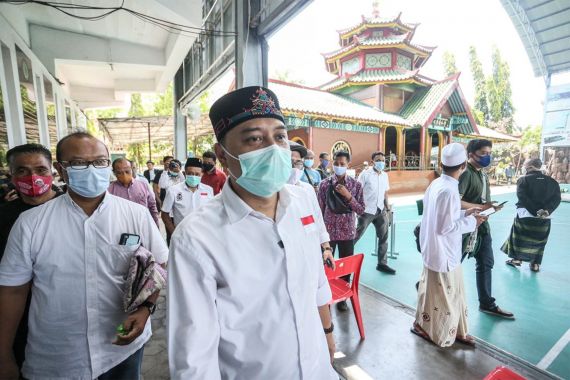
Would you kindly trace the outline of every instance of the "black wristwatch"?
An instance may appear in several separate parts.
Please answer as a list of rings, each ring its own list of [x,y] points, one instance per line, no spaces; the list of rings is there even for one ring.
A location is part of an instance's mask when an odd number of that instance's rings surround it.
[[[147,300],[148,301],[145,301],[139,306],[143,307],[147,307],[149,311],[150,315],[151,315],[155,312],[156,308],[156,304],[152,302]]]
[[[334,330],[334,325],[331,320],[331,326],[328,328],[324,328],[324,332],[325,334],[329,334],[333,332]]]

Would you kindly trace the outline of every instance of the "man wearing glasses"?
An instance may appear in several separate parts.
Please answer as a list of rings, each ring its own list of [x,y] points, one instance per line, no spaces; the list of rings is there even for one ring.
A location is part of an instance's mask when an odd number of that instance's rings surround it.
[[[145,207],[107,193],[111,171],[108,149],[104,144],[87,133],[79,132],[65,137],[58,142],[55,167],[69,187],[66,194],[22,214],[12,229],[0,268],[0,378],[18,379],[18,369],[10,353],[15,330],[21,318],[30,287],[32,296],[29,314],[29,331],[25,362],[22,369],[22,376],[27,379],[56,378],[100,379],[139,378],[144,344],[150,339],[151,333],[149,317],[159,293],[152,294],[141,307],[130,314],[124,313],[122,305],[124,281],[131,257],[140,244],[152,252],[157,262],[163,264],[167,260],[168,250],[154,221]],[[138,236],[139,245],[121,245],[121,236],[126,233]],[[124,335],[117,334],[117,328],[122,323],[126,331]]]

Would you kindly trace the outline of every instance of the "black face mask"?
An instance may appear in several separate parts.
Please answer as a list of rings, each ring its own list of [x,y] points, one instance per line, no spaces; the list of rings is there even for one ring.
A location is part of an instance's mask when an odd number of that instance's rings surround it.
[[[214,164],[208,164],[204,163],[203,165],[203,169],[207,172],[211,171],[214,167]]]

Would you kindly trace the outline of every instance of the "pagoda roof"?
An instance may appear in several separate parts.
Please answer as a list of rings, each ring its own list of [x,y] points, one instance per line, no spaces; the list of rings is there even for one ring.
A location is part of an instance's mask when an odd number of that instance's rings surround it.
[[[337,30],[341,38],[345,38],[350,36],[350,35],[358,33],[362,30],[371,27],[390,26],[394,24],[399,26],[409,31],[413,31],[420,24],[416,23],[404,23],[401,19],[401,12],[394,17],[385,18],[381,17],[368,17],[362,16],[362,21],[358,24],[348,28],[340,30]]]
[[[515,142],[520,140],[520,137],[518,137],[503,133],[487,127],[479,126],[478,124],[477,128],[479,133],[465,135],[469,137],[474,137],[485,138],[490,140],[494,142]]]
[[[404,119],[400,115],[383,112],[376,108],[348,97],[335,94],[316,89],[275,80],[269,80],[269,88],[275,92],[279,98],[280,107],[284,112],[303,113],[341,119],[349,119],[357,122],[376,123],[386,123],[404,126],[411,126],[409,122]]]
[[[328,60],[332,58],[346,53],[356,48],[358,51],[360,47],[370,48],[371,47],[404,45],[415,49],[419,52],[428,55],[432,53],[435,48],[412,43],[411,40],[412,34],[408,32],[403,34],[384,38],[354,38],[354,40],[351,44],[329,53],[323,53],[324,58]]]
[[[357,85],[384,83],[415,82],[427,85],[432,85],[435,81],[419,74],[419,69],[414,70],[390,69],[363,69],[354,74],[336,78],[320,87],[321,90],[330,91],[352,84]]]
[[[451,77],[435,83],[430,87],[419,89],[409,101],[405,104],[400,112],[401,116],[414,126],[423,126],[428,127],[429,125],[437,115],[446,102],[449,102],[451,109],[453,113],[463,113],[467,116],[469,123],[462,126],[458,131],[459,133],[470,134],[477,132],[477,126],[460,88],[458,80],[459,72]]]

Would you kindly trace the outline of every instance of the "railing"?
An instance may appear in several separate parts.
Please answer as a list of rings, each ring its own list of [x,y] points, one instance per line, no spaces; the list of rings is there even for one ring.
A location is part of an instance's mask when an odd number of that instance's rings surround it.
[[[421,170],[421,158],[418,156],[397,156],[393,155],[386,158],[386,167],[388,171],[395,170]]]

